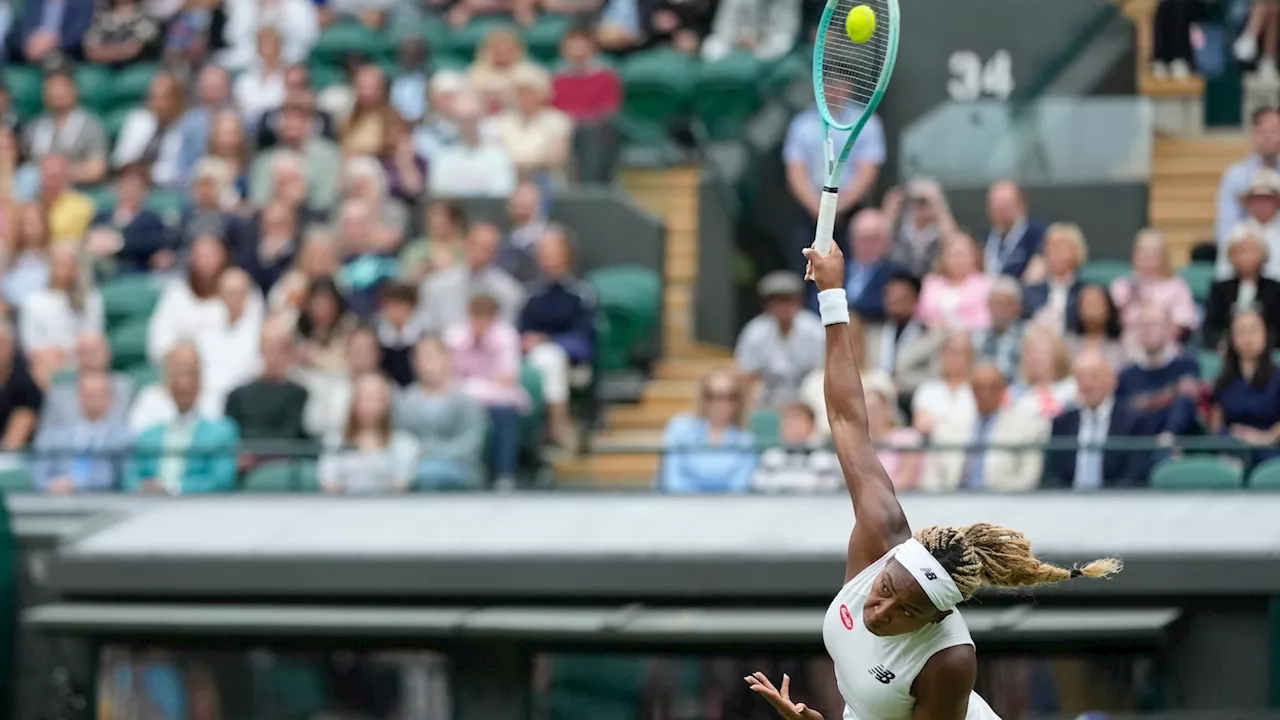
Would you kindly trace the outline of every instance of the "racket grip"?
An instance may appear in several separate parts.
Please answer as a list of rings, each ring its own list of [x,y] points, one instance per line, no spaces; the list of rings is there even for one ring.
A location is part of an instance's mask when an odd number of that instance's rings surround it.
[[[814,246],[824,256],[830,254],[833,242],[833,235],[838,203],[838,192],[829,188],[824,188],[821,195]]]

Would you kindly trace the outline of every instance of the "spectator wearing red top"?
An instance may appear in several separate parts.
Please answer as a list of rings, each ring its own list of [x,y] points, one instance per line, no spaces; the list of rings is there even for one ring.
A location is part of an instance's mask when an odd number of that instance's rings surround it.
[[[599,60],[595,40],[586,28],[572,28],[564,35],[560,43],[560,55],[562,62],[553,79],[552,105],[565,113],[576,123],[589,123],[601,121],[615,114],[619,109],[622,98],[622,85],[617,72]]]

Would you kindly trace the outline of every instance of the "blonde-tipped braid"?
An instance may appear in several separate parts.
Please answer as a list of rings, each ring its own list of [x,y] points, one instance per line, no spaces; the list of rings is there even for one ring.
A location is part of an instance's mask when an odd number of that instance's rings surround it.
[[[915,537],[948,571],[963,596],[968,600],[983,586],[1007,588],[1028,587],[1061,582],[1076,577],[1104,578],[1121,571],[1123,563],[1115,558],[1098,559],[1077,568],[1065,568],[1040,561],[1032,552],[1031,543],[1022,533],[985,522],[960,527],[930,526],[916,532]]]

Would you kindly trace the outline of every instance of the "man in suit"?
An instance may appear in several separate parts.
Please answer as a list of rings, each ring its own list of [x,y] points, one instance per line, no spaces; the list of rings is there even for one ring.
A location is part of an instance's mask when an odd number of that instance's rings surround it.
[[[890,223],[886,215],[878,209],[865,209],[855,215],[850,227],[849,239],[852,250],[846,269],[846,289],[850,310],[858,315],[868,326],[884,322],[884,287],[894,268],[888,257],[892,242]],[[816,311],[816,288],[810,285],[810,306]]]
[[[1023,307],[1024,317],[1044,324],[1056,330],[1059,334],[1078,329],[1070,326],[1077,321],[1077,300],[1084,283],[1078,278],[1078,269],[1087,261],[1087,248],[1083,234],[1077,225],[1069,223],[1055,223],[1046,230],[1044,241],[1043,254],[1046,271],[1043,281],[1028,286],[1023,293]]]
[[[130,446],[131,438],[127,426],[112,414],[115,401],[111,376],[99,369],[80,372],[77,384],[79,411],[77,417],[64,424],[43,428],[35,446],[38,458],[33,474],[35,487],[46,492],[60,494],[88,491],[109,491],[117,488],[121,455]]]
[[[1033,263],[1038,264],[1046,227],[1044,223],[1028,217],[1025,200],[1019,187],[1010,180],[994,183],[989,190],[987,201],[990,226],[983,245],[985,271],[991,276],[1006,275],[1021,280]],[[1043,267],[1036,274],[1043,275]]]
[[[864,369],[879,368],[891,376],[904,403],[909,403],[911,394],[926,380],[939,375],[941,350],[946,334],[926,328],[915,316],[921,287],[921,279],[902,271],[895,271],[887,280],[884,287],[884,301],[885,321],[883,325],[867,329]]]
[[[1002,369],[989,361],[974,368],[970,381],[977,414],[941,419],[933,435],[933,442],[941,447],[968,447],[968,451],[943,449],[927,455],[919,487],[931,491],[952,491],[960,488],[969,490],[1024,491],[1034,489],[1041,478],[1043,457],[1039,450],[987,449],[987,445],[1006,446],[1035,446],[1043,443],[1049,436],[1049,423],[1038,415],[1019,411],[1003,403],[1008,384]]]
[[[171,350],[166,360],[166,382],[178,415],[171,422],[150,426],[138,436],[134,449],[134,457],[126,473],[124,489],[129,491],[173,495],[232,490],[236,480],[236,452],[240,433],[234,423],[226,419],[211,420],[200,417],[196,408],[201,389],[200,364],[182,361],[196,351],[190,344],[180,343]]]
[[[1051,437],[1055,440],[1075,440],[1082,444],[1078,450],[1053,450],[1045,453],[1045,466],[1041,484],[1042,488],[1090,490],[1144,486],[1152,464],[1152,453],[1148,451],[1118,450],[1103,450],[1098,447],[1110,438],[1125,437],[1150,437],[1155,435],[1150,417],[1135,412],[1115,398],[1117,379],[1107,360],[1098,351],[1088,350],[1075,360],[1074,375],[1078,390],[1078,407],[1065,412],[1053,421]]]
[[[996,365],[1011,381],[1019,375],[1022,344],[1026,326],[1022,319],[1022,292],[1019,283],[1013,278],[1002,276],[993,283],[989,292],[989,305],[992,324],[990,328],[976,331],[973,336],[973,346],[982,360]]]
[[[1230,278],[1214,282],[1204,309],[1204,322],[1202,327],[1203,345],[1215,350],[1224,344],[1232,317],[1237,310],[1248,307],[1258,308],[1269,328],[1280,328],[1280,283],[1263,275],[1262,271],[1268,255],[1268,249],[1256,228],[1244,225],[1234,230],[1229,240],[1226,252],[1233,274]],[[1278,341],[1273,330],[1272,343]]]
[[[94,14],[94,2],[90,0],[33,0],[27,2],[17,27],[11,52],[19,62],[48,65],[69,60],[78,59],[82,56],[82,42]]]

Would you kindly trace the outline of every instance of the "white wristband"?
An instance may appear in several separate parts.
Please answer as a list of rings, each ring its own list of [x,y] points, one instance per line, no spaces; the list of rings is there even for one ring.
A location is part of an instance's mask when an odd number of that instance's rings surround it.
[[[840,288],[835,288],[818,292],[818,302],[821,319],[824,325],[842,324],[848,324],[850,320],[846,290]]]

